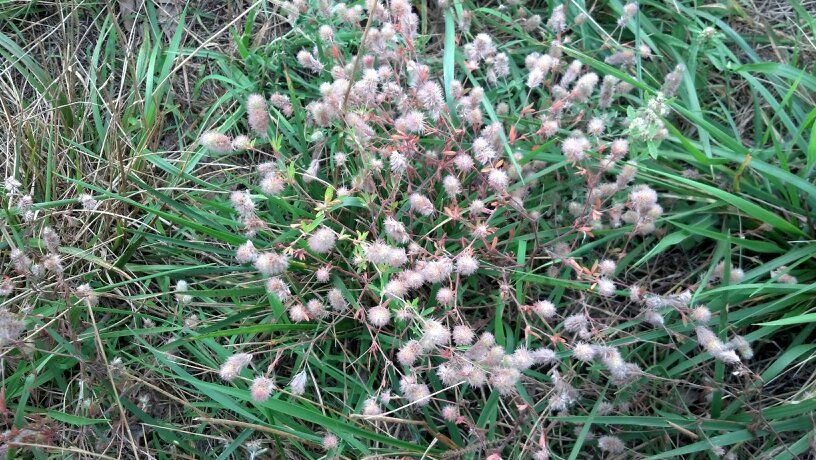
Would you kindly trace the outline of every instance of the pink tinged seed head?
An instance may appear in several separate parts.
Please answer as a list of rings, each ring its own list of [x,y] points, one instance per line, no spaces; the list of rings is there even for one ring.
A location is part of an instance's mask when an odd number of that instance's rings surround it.
[[[259,376],[254,379],[250,389],[250,393],[253,399],[258,402],[264,402],[269,398],[274,388],[274,382],[268,378],[263,376]]]

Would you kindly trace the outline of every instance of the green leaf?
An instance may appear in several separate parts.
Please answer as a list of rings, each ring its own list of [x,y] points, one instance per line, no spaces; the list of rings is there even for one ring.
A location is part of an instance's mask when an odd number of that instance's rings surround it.
[[[49,410],[45,412],[50,418],[68,424],[78,426],[87,426],[99,424],[110,424],[110,419],[95,419],[66,413],[52,410]]]
[[[816,313],[810,313],[806,314],[798,315],[795,316],[784,318],[770,322],[760,323],[757,325],[764,326],[785,326],[790,325],[816,322]]]

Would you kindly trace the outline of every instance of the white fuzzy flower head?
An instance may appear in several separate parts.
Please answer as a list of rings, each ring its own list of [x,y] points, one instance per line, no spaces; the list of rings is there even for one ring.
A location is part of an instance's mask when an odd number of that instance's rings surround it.
[[[273,252],[266,252],[258,255],[254,262],[254,265],[257,270],[263,274],[268,275],[276,275],[285,271],[289,265],[289,257],[284,254]]]
[[[280,195],[286,187],[286,180],[277,172],[273,171],[265,175],[260,182],[260,189],[266,194],[274,196]]]
[[[77,297],[81,298],[86,306],[93,307],[97,305],[99,301],[98,296],[88,282],[77,287],[76,292]],[[10,280],[7,280],[0,284],[0,295],[8,295],[13,286]]]
[[[551,301],[547,300],[539,300],[532,305],[532,309],[536,314],[545,319],[550,319],[556,316],[556,307]]]
[[[266,284],[266,288],[268,293],[276,295],[281,302],[287,301],[291,296],[289,286],[281,278],[277,277],[272,277],[267,280]]]
[[[308,239],[308,245],[311,250],[317,253],[324,254],[330,252],[335,246],[337,239],[336,233],[330,228],[324,226],[316,230]]]
[[[236,251],[236,261],[242,264],[254,262],[258,256],[258,252],[254,245],[252,241],[247,241],[240,246]]]
[[[456,259],[456,272],[463,276],[469,276],[473,274],[477,271],[479,267],[479,263],[477,259],[473,256],[471,252],[467,251],[459,255]]]
[[[336,449],[339,445],[339,441],[337,436],[331,433],[327,433],[323,438],[321,442],[322,447],[326,450],[329,451]]]
[[[425,282],[425,278],[421,271],[414,270],[406,270],[401,273],[400,279],[404,284],[407,289],[419,289]]]
[[[559,126],[559,121],[551,119],[542,120],[542,124],[540,130],[545,138],[549,138],[553,136],[558,132]]]
[[[431,283],[437,283],[448,280],[449,277],[454,267],[452,261],[446,257],[442,257],[438,259],[425,263],[421,268],[421,272],[425,279],[426,280]]]
[[[598,269],[601,275],[609,276],[613,275],[617,268],[617,264],[612,260],[608,259],[604,259],[598,264]]]
[[[737,351],[742,358],[747,359],[753,359],[754,353],[750,344],[743,336],[735,335],[728,343],[728,347]]]
[[[443,179],[443,187],[447,195],[451,197],[454,197],[460,193],[462,189],[460,181],[455,176],[449,175]]]
[[[509,179],[507,174],[504,170],[498,169],[493,169],[489,172],[487,180],[489,185],[496,191],[499,192],[505,192],[509,183]]]
[[[456,325],[453,330],[452,336],[454,343],[458,346],[467,346],[472,344],[475,337],[475,333],[471,327],[467,325]]]
[[[11,294],[14,290],[15,285],[12,279],[7,277],[0,282],[0,296],[7,296]],[[90,290],[90,286],[86,284],[81,286],[77,288],[77,297],[84,297],[79,294],[80,288],[87,285]],[[89,306],[94,306],[93,304]]]
[[[321,318],[325,318],[328,314],[325,305],[318,299],[313,299],[306,303],[306,308],[309,313],[310,317]]]
[[[491,145],[489,141],[482,137],[478,137],[473,143],[472,146],[476,160],[483,165],[486,165],[492,163],[498,155]]]
[[[601,450],[608,453],[613,454],[622,454],[625,450],[625,446],[623,442],[618,437],[614,436],[603,436],[598,439],[598,445]]]
[[[256,207],[248,191],[235,191],[230,194],[230,202],[237,213],[242,217],[252,216],[254,214]]]
[[[269,121],[269,117],[267,109],[266,100],[262,95],[256,94],[252,94],[248,96],[246,106],[248,123],[255,133],[262,137],[266,137]]]
[[[305,370],[295,375],[292,379],[290,383],[291,392],[296,395],[303,395],[305,392],[307,381],[307,374]]]
[[[490,385],[502,395],[509,395],[515,392],[515,384],[519,381],[521,374],[516,368],[506,367],[501,367],[494,370],[491,374],[488,381]]]
[[[613,155],[617,157],[623,157],[628,153],[629,149],[629,142],[625,139],[616,139],[611,143],[610,150]]]
[[[597,280],[597,289],[599,294],[606,297],[615,296],[615,285],[613,281],[608,278],[603,277]]]
[[[665,320],[663,316],[659,312],[652,310],[648,310],[643,313],[644,320],[650,324],[656,327],[661,327],[665,324]]]
[[[274,381],[264,376],[259,376],[254,379],[250,389],[250,393],[253,399],[258,402],[264,402],[269,398],[274,388]]]
[[[594,136],[599,136],[604,133],[605,127],[605,120],[596,117],[589,120],[587,124],[587,133]]]
[[[330,268],[326,266],[322,266],[315,272],[315,276],[318,282],[325,283],[329,282],[331,277],[331,273]]]
[[[584,362],[588,362],[592,361],[595,355],[595,348],[591,345],[587,343],[583,342],[579,342],[574,345],[573,351],[573,357],[578,360]]]
[[[372,263],[388,265],[395,268],[401,266],[407,262],[407,256],[404,249],[402,248],[393,247],[381,242],[375,242],[365,246],[365,253],[366,259]]]
[[[330,25],[325,24],[320,27],[318,31],[319,35],[323,41],[329,43],[333,42],[334,38],[334,31]]]
[[[181,304],[189,304],[192,300],[192,296],[187,293],[189,288],[187,281],[183,280],[177,280],[175,287],[175,296],[177,301]]]
[[[408,288],[403,280],[397,279],[391,279],[386,285],[383,292],[388,298],[399,299],[403,299],[408,292]]]
[[[443,287],[438,290],[436,296],[436,300],[442,305],[449,306],[453,305],[456,299],[456,295],[454,290],[447,287]]]
[[[248,136],[244,135],[239,135],[234,138],[232,142],[232,146],[233,150],[240,151],[249,150],[252,146],[252,140]]]
[[[378,328],[383,327],[388,324],[391,318],[391,314],[389,310],[385,307],[381,306],[377,306],[367,309],[366,316],[370,324]]]
[[[44,227],[42,235],[42,239],[45,244],[46,248],[50,253],[55,254],[58,252],[60,243],[60,238],[57,232],[50,227]]]
[[[525,346],[521,346],[515,349],[513,353],[509,358],[510,365],[520,371],[527,370],[535,364],[535,358],[531,351]]]
[[[229,153],[232,149],[232,141],[229,136],[215,131],[207,131],[200,136],[200,143],[208,150],[215,153]]]
[[[691,314],[692,318],[697,324],[704,325],[710,321],[712,316],[711,311],[707,307],[703,306],[698,306],[692,310]]]
[[[252,355],[247,353],[239,353],[229,357],[221,367],[219,373],[220,377],[224,380],[229,382],[233,381],[250,362],[252,358]]]
[[[408,161],[406,157],[402,154],[394,150],[389,157],[389,163],[391,171],[396,174],[399,175],[403,173],[407,170],[408,165]]]
[[[345,310],[349,306],[343,295],[339,288],[333,288],[328,292],[327,298],[332,309],[339,311]]]
[[[400,244],[406,244],[409,240],[409,236],[404,225],[399,221],[391,217],[387,217],[384,221],[383,225],[385,230],[386,234],[395,241]]]
[[[429,320],[424,323],[422,339],[420,341],[421,345],[426,349],[431,349],[442,346],[448,345],[451,335],[451,333],[447,326],[446,326],[437,320]]]
[[[406,133],[422,134],[425,130],[425,126],[424,115],[418,111],[411,111],[395,120],[394,125],[397,130]]]
[[[583,314],[577,314],[567,317],[564,321],[564,329],[572,333],[577,333],[582,331],[586,329],[589,324],[587,317]]]
[[[458,155],[454,159],[454,166],[460,171],[464,172],[468,171],[473,168],[474,162],[471,156],[463,153]]]
[[[555,351],[547,348],[540,348],[533,351],[532,354],[533,358],[537,364],[550,364],[555,363],[558,359]]]
[[[450,404],[443,406],[442,411],[441,411],[443,419],[451,423],[455,423],[459,417],[459,410],[457,406]]]
[[[308,309],[300,303],[296,303],[289,307],[289,314],[290,320],[296,323],[308,321],[311,319]]]
[[[584,136],[571,136],[563,141],[562,146],[562,151],[567,160],[574,163],[578,162],[586,158],[586,153],[590,146],[589,142]]]
[[[20,192],[20,188],[23,184],[15,178],[10,176],[5,179],[4,184],[4,188],[10,195],[14,195]]]
[[[487,208],[482,200],[474,199],[470,204],[468,208],[471,214],[478,215],[487,212]]]
[[[98,202],[92,195],[88,194],[82,194],[78,196],[78,200],[82,207],[86,210],[94,210],[98,206]]]
[[[423,348],[417,340],[411,340],[402,345],[396,355],[398,361],[404,366],[412,366],[423,353]]]
[[[420,407],[424,406],[430,403],[431,394],[430,390],[426,384],[413,383],[404,386],[402,390],[403,395],[408,402]]]
[[[409,197],[409,201],[411,209],[416,212],[424,216],[429,216],[433,214],[435,210],[432,202],[425,196],[418,193],[414,193]]]
[[[382,414],[382,410],[377,402],[376,398],[370,398],[363,402],[363,407],[362,414],[368,416],[376,416]]]

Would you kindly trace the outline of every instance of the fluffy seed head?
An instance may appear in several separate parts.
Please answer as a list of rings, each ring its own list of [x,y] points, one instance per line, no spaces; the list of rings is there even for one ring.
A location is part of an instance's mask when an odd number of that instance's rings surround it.
[[[624,452],[625,446],[623,442],[618,437],[612,436],[606,435],[608,436],[603,436],[598,439],[598,445],[601,450],[608,453],[613,454],[619,454]]]
[[[388,324],[391,318],[391,314],[389,310],[382,306],[376,306],[368,309],[366,315],[368,320],[373,326],[378,327],[383,327]]]
[[[331,273],[330,268],[326,266],[321,266],[315,273],[316,280],[322,283],[325,283],[329,281],[331,277]]]
[[[291,392],[296,395],[304,395],[307,382],[307,375],[305,370],[293,376],[293,377],[290,383]]]
[[[424,323],[423,334],[420,342],[424,348],[429,349],[447,345],[449,342],[451,337],[451,333],[447,326],[446,326],[437,320],[429,320]]]
[[[515,386],[520,378],[520,373],[517,369],[508,367],[502,367],[494,370],[489,377],[489,384],[502,395],[508,395],[515,392]]]
[[[239,353],[229,357],[221,367],[219,373],[220,377],[224,380],[229,382],[233,381],[250,362],[252,358],[252,355],[247,353]]]
[[[318,253],[323,254],[330,252],[335,246],[337,237],[335,232],[331,229],[327,227],[320,227],[308,238],[308,245],[311,250]]]
[[[459,411],[457,406],[449,404],[450,405],[445,405],[442,409],[442,415],[443,419],[454,424],[459,417]]]
[[[451,197],[454,197],[460,193],[462,189],[460,181],[455,176],[449,175],[443,179],[443,187],[447,195]]]
[[[616,262],[610,259],[604,259],[599,263],[598,268],[599,271],[602,275],[609,276],[613,275],[617,268]]]
[[[494,190],[498,192],[502,192],[506,191],[509,181],[508,175],[504,170],[498,169],[492,169],[488,175],[488,183]]]
[[[469,276],[476,272],[479,267],[479,263],[477,259],[473,256],[471,252],[464,252],[456,258],[456,272],[463,276]]]
[[[396,355],[399,362],[404,366],[412,366],[423,353],[423,348],[417,340],[410,340],[404,344],[399,350]]]
[[[453,305],[456,299],[456,295],[454,291],[450,288],[446,287],[443,287],[438,290],[436,295],[436,299],[440,304],[448,306]]]
[[[335,449],[339,446],[339,441],[336,435],[331,433],[327,433],[323,438],[321,442],[323,448],[328,451]]]
[[[273,252],[266,252],[258,255],[254,262],[254,265],[257,270],[263,274],[268,275],[276,275],[282,273],[288,268],[289,262],[289,257],[285,254]]]
[[[539,300],[533,304],[532,308],[535,313],[545,319],[553,318],[556,314],[556,308],[554,304],[548,300]]]
[[[258,256],[258,252],[254,245],[252,241],[248,241],[239,246],[236,252],[236,261],[242,264],[254,262]]]
[[[567,160],[574,163],[582,160],[586,158],[586,152],[590,147],[589,141],[584,136],[571,136],[563,141],[562,146],[562,151]]]
[[[452,338],[455,344],[459,346],[467,346],[472,344],[475,336],[473,329],[467,325],[458,325],[453,328]]]
[[[264,97],[258,94],[252,94],[247,98],[247,102],[246,106],[248,123],[255,133],[262,137],[266,137],[269,122],[269,118],[267,109],[266,100]]]
[[[94,210],[98,206],[98,202],[92,195],[88,194],[82,194],[78,196],[78,200],[82,207],[86,210]]]
[[[595,348],[591,345],[587,343],[583,342],[579,342],[574,345],[573,351],[573,357],[579,361],[588,362],[592,361],[595,355]]]
[[[258,402],[264,402],[269,398],[274,388],[274,381],[264,376],[259,376],[254,379],[250,389],[250,392],[253,399]]]
[[[333,288],[328,292],[327,298],[332,309],[340,311],[347,309],[348,304],[343,296],[341,291],[337,288]]]
[[[418,193],[414,193],[409,197],[409,201],[411,209],[421,215],[425,216],[429,216],[433,214],[435,210],[433,204],[427,197],[423,195]]]
[[[615,296],[615,285],[613,281],[608,278],[602,277],[597,282],[597,289],[599,294],[606,297]]]
[[[200,143],[208,150],[215,153],[229,153],[232,149],[232,141],[229,136],[215,131],[207,131],[200,136]]]
[[[281,278],[277,277],[272,277],[267,280],[266,284],[266,288],[268,293],[276,295],[281,302],[285,302],[291,297],[290,292],[289,286]]]
[[[706,307],[701,305],[693,309],[691,313],[693,320],[700,325],[704,325],[708,323],[711,319],[712,315],[710,310]]]

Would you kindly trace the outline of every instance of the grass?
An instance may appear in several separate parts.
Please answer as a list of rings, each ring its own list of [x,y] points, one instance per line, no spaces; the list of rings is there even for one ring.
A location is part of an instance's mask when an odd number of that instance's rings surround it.
[[[42,247],[40,227],[47,224],[64,229],[60,251],[69,283],[90,282],[102,300],[89,308],[49,285],[20,284],[1,304],[26,321],[21,340],[3,348],[0,399],[3,428],[0,444],[8,457],[190,458],[322,458],[322,436],[329,430],[342,441],[336,454],[350,459],[378,455],[436,458],[481,458],[498,451],[504,459],[530,456],[540,439],[531,435],[545,429],[553,458],[597,457],[595,434],[613,429],[640,458],[712,458],[714,446],[734,451],[738,458],[805,458],[813,448],[816,233],[816,117],[812,10],[790,0],[798,25],[774,24],[751,13],[755,4],[641,1],[639,17],[611,40],[648,44],[656,57],[636,63],[635,78],[586,51],[600,49],[624,5],[617,0],[602,2],[565,52],[599,73],[613,75],[636,86],[627,101],[641,105],[660,89],[663,76],[682,61],[687,75],[666,119],[670,138],[639,156],[638,180],[659,191],[665,207],[658,234],[627,239],[627,227],[601,229],[588,238],[541,221],[539,226],[504,210],[490,219],[496,246],[515,263],[512,270],[488,265],[463,282],[469,313],[509,351],[529,338],[516,307],[544,297],[563,305],[591,295],[592,283],[575,278],[544,250],[554,240],[571,242],[571,256],[591,265],[595,255],[619,251],[617,278],[626,286],[643,280],[654,293],[692,290],[694,302],[707,305],[718,317],[709,325],[724,338],[738,332],[752,341],[756,355],[745,378],[698,349],[692,324],[676,319],[664,328],[646,328],[620,303],[606,302],[594,308],[621,320],[608,331],[609,344],[621,347],[652,376],[636,388],[594,388],[572,413],[549,414],[546,393],[538,384],[520,385],[512,403],[488,388],[461,393],[472,427],[443,421],[430,408],[402,409],[400,400],[385,407],[391,419],[373,424],[359,417],[364,400],[381,389],[383,374],[398,382],[397,369],[368,352],[375,344],[384,350],[404,342],[401,336],[374,335],[351,317],[328,323],[287,321],[285,305],[267,292],[253,268],[234,264],[234,247],[247,240],[229,202],[229,192],[243,187],[262,197],[252,170],[273,151],[284,152],[292,177],[308,168],[312,150],[304,105],[320,93],[294,59],[309,37],[286,26],[277,2],[190,2],[170,27],[152,1],[138,11],[132,29],[126,26],[115,3],[71,2],[8,2],[0,5],[0,98],[4,177],[15,176],[34,197],[37,226],[27,225],[6,195],[2,199],[0,258],[4,275],[15,276],[8,261],[11,247]],[[510,115],[519,113],[525,103],[523,56],[549,44],[525,31],[493,2],[458,2],[438,16],[436,6],[414,2],[445,89],[454,78],[481,78],[466,70],[461,45],[473,38],[455,30],[464,9],[473,11],[473,30],[490,30],[513,59],[508,88],[486,92],[485,120],[514,120],[497,114],[498,102],[511,103]],[[292,243],[333,214],[349,229],[374,196],[334,197],[335,191],[312,182],[292,198],[269,197],[257,214],[270,226],[254,239],[258,244]],[[274,110],[268,148],[249,153],[211,154],[197,144],[201,132],[240,130],[245,125],[243,101],[248,93],[287,93],[296,107],[291,119]],[[564,177],[567,163],[556,144],[521,141],[505,146],[505,160],[515,169],[537,159],[548,164],[535,174],[541,185],[527,197],[528,211],[563,210],[580,181]],[[256,368],[275,360],[283,387],[265,402],[252,401],[246,382],[231,384],[217,379],[217,368],[238,349],[264,353]],[[412,230],[429,238],[467,239],[468,233],[418,222]],[[708,283],[721,260],[746,270],[740,282]],[[364,303],[357,277],[332,279],[355,309]],[[597,413],[602,393],[615,402],[631,401],[631,410],[610,416]],[[284,378],[308,368],[309,391],[293,395]],[[186,306],[175,301],[173,285],[179,279],[189,280],[194,301]],[[76,204],[79,193],[91,193],[101,202],[97,211],[84,211]],[[503,276],[515,295],[505,299],[488,281]],[[310,260],[292,263],[292,271],[307,278],[315,265]],[[783,267],[798,280],[793,284],[777,283],[771,274]],[[525,371],[527,382],[551,382],[545,370]],[[546,19],[552,10],[540,1],[526,5]],[[445,386],[430,372],[431,393],[444,392]],[[567,359],[558,366],[563,375],[578,372]],[[590,382],[603,372],[601,365],[587,367]],[[332,132],[327,145],[343,141]]]

